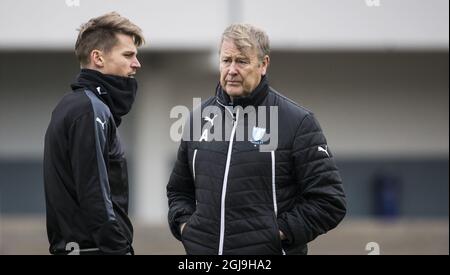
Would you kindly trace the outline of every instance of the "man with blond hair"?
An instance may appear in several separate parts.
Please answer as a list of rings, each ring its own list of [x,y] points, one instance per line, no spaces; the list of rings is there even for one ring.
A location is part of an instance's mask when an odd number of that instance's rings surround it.
[[[198,140],[195,133],[184,135],[179,148],[177,160],[167,187],[169,206],[168,218],[171,231],[176,238],[182,241],[187,254],[211,254],[226,255],[249,254],[306,254],[308,242],[337,226],[346,213],[345,197],[340,176],[333,157],[321,128],[313,113],[281,95],[269,86],[267,72],[270,61],[269,39],[265,32],[253,26],[245,24],[233,24],[224,31],[220,47],[220,80],[213,97],[203,102],[199,110],[194,110],[188,124],[200,124],[201,136]],[[201,113],[200,122],[196,121],[196,111]]]
[[[45,135],[44,162],[44,174],[47,221],[47,230],[51,254],[133,254],[132,242],[133,228],[128,215],[128,178],[126,161],[118,132],[122,117],[130,111],[137,92],[137,83],[133,76],[141,66],[137,58],[137,48],[145,42],[141,29],[126,18],[112,12],[92,19],[81,26],[75,46],[75,53],[79,61],[81,70],[75,81],[71,86],[72,91],[63,97],[52,112],[51,120]]]

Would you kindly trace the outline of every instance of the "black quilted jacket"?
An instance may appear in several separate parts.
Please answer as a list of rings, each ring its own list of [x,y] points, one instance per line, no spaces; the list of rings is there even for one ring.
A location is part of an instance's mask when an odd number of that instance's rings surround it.
[[[265,76],[259,85],[249,97],[237,99],[232,103],[224,91],[218,86],[215,96],[202,103],[201,110],[209,106],[217,106],[221,112],[216,115],[224,121],[221,125],[218,119],[212,122],[213,114],[206,119],[202,118],[202,127],[212,133],[222,125],[223,141],[209,140],[202,135],[203,141],[192,141],[193,133],[181,141],[176,162],[167,187],[167,194],[169,202],[169,224],[173,235],[183,243],[187,254],[217,254],[221,255],[252,254],[307,254],[307,243],[337,226],[346,213],[345,197],[341,179],[332,154],[319,124],[312,113],[276,92],[268,84]],[[265,153],[260,150],[261,143],[256,143],[251,131],[246,131],[243,141],[237,141],[237,129],[243,126],[244,129],[253,128],[246,112],[236,106],[244,108],[251,106],[278,107],[278,138],[277,147]],[[268,134],[275,128],[268,123],[264,126]],[[288,240],[280,241],[279,229],[285,234]],[[187,222],[181,236],[180,225]],[[191,114],[191,125],[195,116]],[[258,122],[262,115],[258,113]],[[225,130],[231,128],[231,134]]]

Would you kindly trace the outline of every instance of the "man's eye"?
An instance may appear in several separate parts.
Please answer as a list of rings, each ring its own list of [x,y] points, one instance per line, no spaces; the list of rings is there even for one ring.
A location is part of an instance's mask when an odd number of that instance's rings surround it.
[[[236,59],[236,63],[243,65],[244,64],[248,64],[249,62],[249,60],[245,59]]]

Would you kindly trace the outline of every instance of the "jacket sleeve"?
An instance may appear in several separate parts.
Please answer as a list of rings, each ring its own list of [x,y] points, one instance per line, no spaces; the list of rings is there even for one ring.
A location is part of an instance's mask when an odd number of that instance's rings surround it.
[[[169,180],[167,187],[167,193],[169,206],[168,221],[172,234],[179,240],[181,240],[180,227],[184,222],[186,222],[195,211],[196,207],[195,198],[195,189],[192,175],[189,166],[187,151],[187,142],[182,140],[177,155],[177,159]]]
[[[78,201],[82,214],[83,220],[86,224],[89,232],[98,248],[103,252],[109,254],[126,254],[130,246],[119,225],[112,205],[111,194],[108,176],[108,142],[112,125],[107,123],[103,125],[97,122],[94,114],[91,112],[80,117],[73,122],[69,130],[69,150],[71,162],[71,166],[77,193]]]
[[[323,234],[332,229],[342,220],[346,212],[345,196],[340,175],[319,124],[312,114],[308,114],[300,124],[295,136],[292,155],[294,164],[296,185],[298,185],[298,193],[293,208],[279,215],[278,220],[280,230],[287,236],[287,245],[304,245],[316,238],[318,235]]]

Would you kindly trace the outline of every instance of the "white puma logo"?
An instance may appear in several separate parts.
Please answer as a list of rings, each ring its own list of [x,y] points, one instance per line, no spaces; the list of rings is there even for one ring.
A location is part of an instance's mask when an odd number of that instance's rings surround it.
[[[204,118],[206,121],[211,123],[211,126],[214,126],[214,119],[219,115],[215,114],[213,118],[207,117],[209,116],[204,117]]]
[[[328,157],[330,157],[328,151],[327,152],[328,148],[327,147],[329,146],[325,145],[325,148],[324,148],[320,146],[318,147],[318,151],[321,152],[325,152],[326,153]]]
[[[100,118],[97,117],[96,120],[96,122],[100,123],[102,127],[103,131],[105,128],[106,121],[104,122],[101,121]]]

